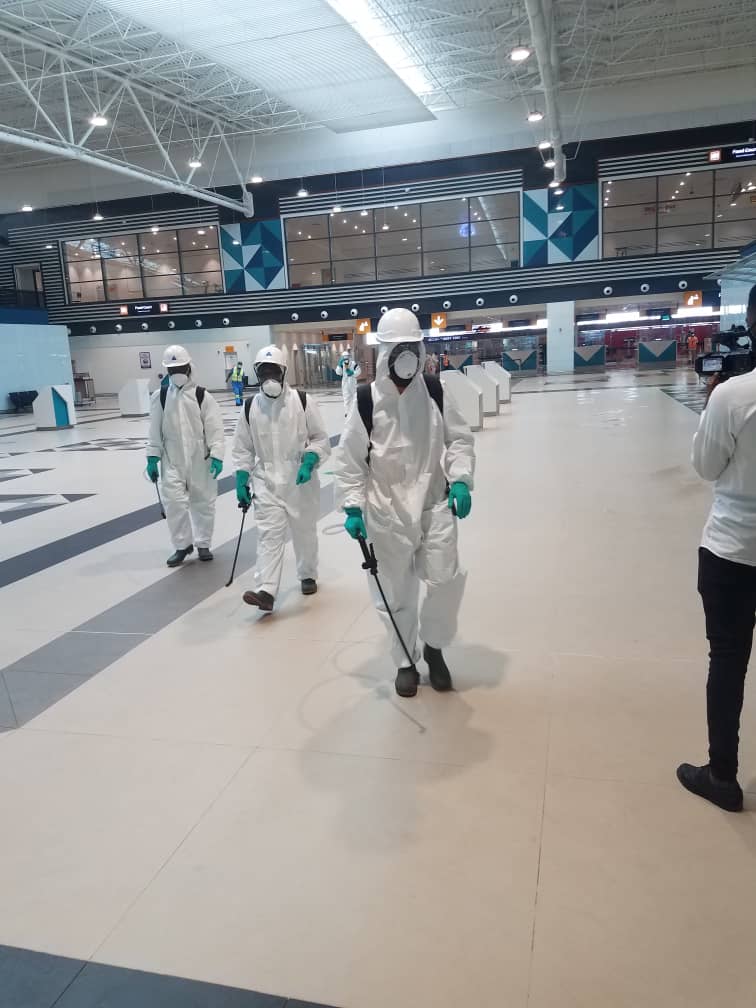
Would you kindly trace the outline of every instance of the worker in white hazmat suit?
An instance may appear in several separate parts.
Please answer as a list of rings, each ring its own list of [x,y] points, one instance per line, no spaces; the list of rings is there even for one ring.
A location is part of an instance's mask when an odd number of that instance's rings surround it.
[[[348,415],[357,397],[357,382],[361,372],[360,365],[347,353],[343,353],[336,368],[336,373],[342,380],[342,394],[344,403],[345,415]]]
[[[459,567],[456,519],[469,515],[475,462],[473,436],[447,389],[443,390],[438,379],[424,375],[425,351],[418,322],[412,312],[399,308],[387,312],[378,324],[377,336],[379,343],[375,382],[359,389],[357,407],[350,412],[341,441],[336,477],[343,496],[347,530],[353,538],[364,537],[374,544],[379,574],[389,604],[413,662],[409,665],[372,578],[371,585],[377,606],[392,637],[397,693],[404,697],[415,696],[418,687],[419,635],[424,642],[423,656],[428,665],[431,685],[439,691],[452,689],[452,679],[441,650],[453,641],[466,577]],[[418,621],[420,581],[427,589]]]
[[[151,395],[149,434],[147,449],[147,474],[154,483],[160,479],[164,507],[174,550],[167,563],[170,567],[178,567],[197,545],[199,560],[208,561],[214,559],[210,549],[214,525],[217,490],[216,481],[222,470],[225,447],[223,421],[220,409],[212,395],[193,381],[190,355],[184,347],[173,344],[165,350],[162,363],[168,374],[169,382]]]
[[[244,593],[243,600],[265,612],[271,612],[280,586],[287,530],[291,535],[302,593],[309,596],[317,591],[318,546],[316,525],[320,508],[320,489],[317,468],[330,454],[330,441],[317,404],[313,398],[288,387],[284,357],[277,346],[267,346],[258,353],[253,367],[262,390],[246,403],[239,417],[232,448],[238,502],[246,506],[254,499],[258,538],[256,589]]]

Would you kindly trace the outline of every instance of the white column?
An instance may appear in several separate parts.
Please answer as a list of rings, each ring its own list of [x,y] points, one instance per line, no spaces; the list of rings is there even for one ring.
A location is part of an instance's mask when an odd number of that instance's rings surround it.
[[[574,371],[575,319],[575,310],[574,301],[552,303],[547,305],[547,373],[565,373]]]

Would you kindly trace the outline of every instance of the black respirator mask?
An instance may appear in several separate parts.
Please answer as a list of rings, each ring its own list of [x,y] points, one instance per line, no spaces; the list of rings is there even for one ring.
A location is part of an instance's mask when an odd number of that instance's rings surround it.
[[[282,395],[285,370],[276,364],[270,363],[262,363],[256,367],[256,374],[264,395],[274,400]]]
[[[397,387],[407,387],[418,372],[420,365],[420,349],[422,344],[418,342],[397,343],[391,351],[388,362],[390,377]]]

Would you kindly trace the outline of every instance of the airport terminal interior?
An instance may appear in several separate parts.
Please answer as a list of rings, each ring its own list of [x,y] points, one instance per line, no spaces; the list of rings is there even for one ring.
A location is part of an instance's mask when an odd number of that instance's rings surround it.
[[[708,361],[748,356],[756,279],[756,16],[746,0],[345,0],[162,0],[0,0],[0,1008],[752,1008],[756,1001],[756,695],[747,681],[739,745],[743,811],[733,815],[679,786],[678,764],[706,765],[708,641],[697,581],[698,551],[713,492],[691,465],[691,445],[708,400]],[[423,608],[417,695],[400,693],[395,629],[376,611],[376,584],[344,522],[356,519],[345,472],[367,473],[366,531],[398,614],[399,520],[430,472],[451,486],[433,506],[456,536],[464,595],[435,640]],[[272,612],[263,606],[271,532],[267,450],[290,475],[274,491],[291,524]],[[212,541],[197,532],[182,563],[174,472],[188,496],[218,485]],[[432,540],[427,497],[409,532],[422,546],[409,566],[429,601],[445,587],[419,555]],[[320,566],[295,561],[305,492],[312,503]],[[189,418],[201,425],[201,475],[169,457],[173,423],[188,458]],[[240,508],[239,445],[254,441],[250,510]],[[440,688],[424,645],[442,647],[454,688]],[[390,496],[369,496],[393,450]],[[413,333],[397,358],[396,318]],[[415,371],[399,373],[411,345]]]

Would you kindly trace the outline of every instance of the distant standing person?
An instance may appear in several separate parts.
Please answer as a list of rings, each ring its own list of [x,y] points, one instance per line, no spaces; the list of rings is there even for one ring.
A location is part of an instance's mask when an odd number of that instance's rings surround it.
[[[691,366],[695,365],[696,358],[698,350],[698,339],[694,332],[691,330],[687,340],[688,353],[689,363]]]
[[[360,365],[347,353],[343,353],[334,372],[342,379],[342,394],[344,403],[345,417],[349,414],[351,408],[357,396],[357,381],[361,373]]]
[[[243,401],[244,383],[244,379],[245,375],[243,365],[241,361],[237,361],[236,366],[231,370],[230,378],[231,386],[235,396],[235,404],[240,407]]]

